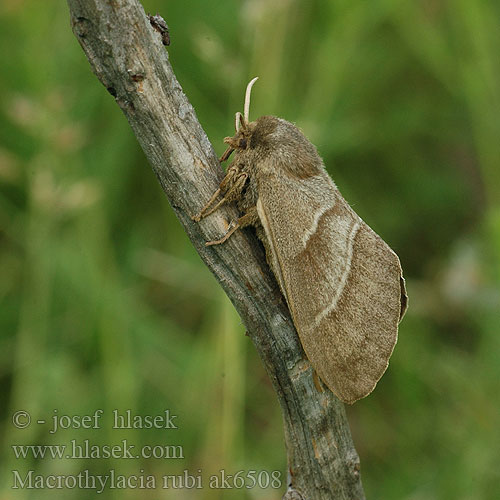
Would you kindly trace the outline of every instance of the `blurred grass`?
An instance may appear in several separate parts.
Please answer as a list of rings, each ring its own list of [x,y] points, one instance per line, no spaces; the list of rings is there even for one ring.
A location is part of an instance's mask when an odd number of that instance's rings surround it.
[[[368,499],[495,499],[498,495],[500,448],[499,412],[500,348],[500,115],[499,4],[491,0],[402,2],[393,0],[361,1],[250,0],[240,3],[224,0],[208,5],[200,0],[187,3],[144,1],[145,10],[162,14],[171,28],[172,45],[167,49],[177,75],[218,153],[223,151],[222,137],[231,134],[234,112],[241,109],[244,86],[251,76],[260,75],[253,97],[251,115],[274,114],[296,122],[317,146],[338,186],[357,212],[398,252],[405,270],[411,302],[390,367],[373,395],[348,409]],[[286,470],[280,415],[269,381],[235,312],[197,256],[170,209],[121,112],[92,74],[70,28],[65,3],[4,0],[0,6],[0,379],[1,499],[88,498],[86,490],[11,490],[11,469],[73,474],[86,468],[96,473],[115,468],[120,473],[173,474],[201,468],[206,475],[217,470]],[[54,444],[87,437],[96,443],[183,444],[185,460],[16,461],[11,443]],[[178,416],[179,430],[167,431],[70,430],[51,435],[43,425],[15,430],[10,415],[19,408],[30,411],[35,419],[60,414],[91,414],[97,408],[155,415],[168,408]],[[274,491],[154,491],[107,489],[102,498],[279,498]]]

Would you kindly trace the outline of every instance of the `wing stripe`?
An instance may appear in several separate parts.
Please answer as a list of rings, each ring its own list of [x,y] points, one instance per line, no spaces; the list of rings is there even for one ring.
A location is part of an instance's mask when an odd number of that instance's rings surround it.
[[[315,213],[313,221],[311,226],[308,230],[304,232],[302,239],[303,247],[306,248],[308,242],[311,237],[316,233],[318,226],[320,220],[323,216],[327,212],[334,208],[335,202],[330,205],[328,204],[321,206],[319,210]]]
[[[361,226],[360,222],[356,222],[352,228],[348,238],[348,253],[347,258],[348,262],[341,277],[339,285],[331,302],[320,312],[316,316],[314,320],[314,325],[312,325],[310,329],[314,329],[318,327],[323,319],[335,308],[339,299],[343,292],[348,279],[349,274],[351,270],[351,263],[353,254],[354,242],[356,236]]]

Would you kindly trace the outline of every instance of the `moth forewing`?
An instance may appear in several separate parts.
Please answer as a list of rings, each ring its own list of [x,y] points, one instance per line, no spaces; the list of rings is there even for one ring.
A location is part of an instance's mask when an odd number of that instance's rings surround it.
[[[257,208],[267,239],[266,248],[272,255],[268,259],[286,298],[303,347],[314,368],[328,387],[343,401],[351,403],[370,393],[384,372],[397,339],[397,327],[401,308],[400,269],[398,257],[350,208],[325,172],[299,182],[287,175],[278,176],[258,175],[259,197]]]

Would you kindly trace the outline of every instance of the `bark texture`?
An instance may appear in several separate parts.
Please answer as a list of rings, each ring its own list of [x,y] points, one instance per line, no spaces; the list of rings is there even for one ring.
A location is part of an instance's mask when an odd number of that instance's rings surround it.
[[[282,409],[290,482],[285,498],[302,498],[308,500],[360,500],[364,498],[359,472],[359,459],[353,444],[343,404],[319,382],[304,354],[285,302],[265,261],[264,252],[254,235],[240,230],[223,245],[206,247],[205,242],[219,237],[227,230],[228,222],[238,216],[234,207],[224,207],[198,224],[191,220],[216,189],[224,173],[212,147],[172,70],[160,33],[152,27],[140,3],[136,0],[68,0],[72,28],[90,63],[93,71],[124,112],[172,207],[202,259],[214,274],[238,311],[270,377]]]

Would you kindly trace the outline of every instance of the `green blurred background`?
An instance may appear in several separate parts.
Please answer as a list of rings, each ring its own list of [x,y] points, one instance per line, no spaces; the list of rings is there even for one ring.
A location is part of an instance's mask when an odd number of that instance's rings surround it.
[[[500,58],[499,3],[495,0],[356,1],[278,0],[160,2],[143,1],[146,12],[160,13],[170,26],[172,44],[167,50],[178,78],[218,153],[223,151],[222,137],[232,134],[234,112],[242,109],[245,84],[253,75],[261,76],[254,89],[251,117],[272,113],[297,123],[318,148],[333,178],[350,204],[399,254],[407,278],[410,304],[389,369],[372,395],[347,409],[368,500],[498,499],[500,450]],[[13,469],[41,474],[75,474],[84,469],[103,474],[114,468],[119,474],[179,474],[185,469],[211,471],[279,470],[284,478],[286,466],[280,412],[268,379],[236,313],[191,246],[173,214],[121,111],[93,74],[71,30],[65,1],[3,0],[0,6],[0,471],[0,499],[96,498],[95,492],[82,490],[12,490]],[[172,460],[99,460],[15,459],[11,444],[62,444],[88,438],[95,444],[182,444],[185,458]],[[113,499],[278,499],[280,490],[205,490],[106,490],[99,497]],[[161,414],[167,408],[177,415],[178,430],[112,430],[109,416],[113,408],[143,415]],[[55,415],[90,415],[98,408],[105,410],[101,430],[71,429],[52,434],[35,420]],[[34,422],[26,430],[15,429],[10,418],[17,409],[29,411]]]

